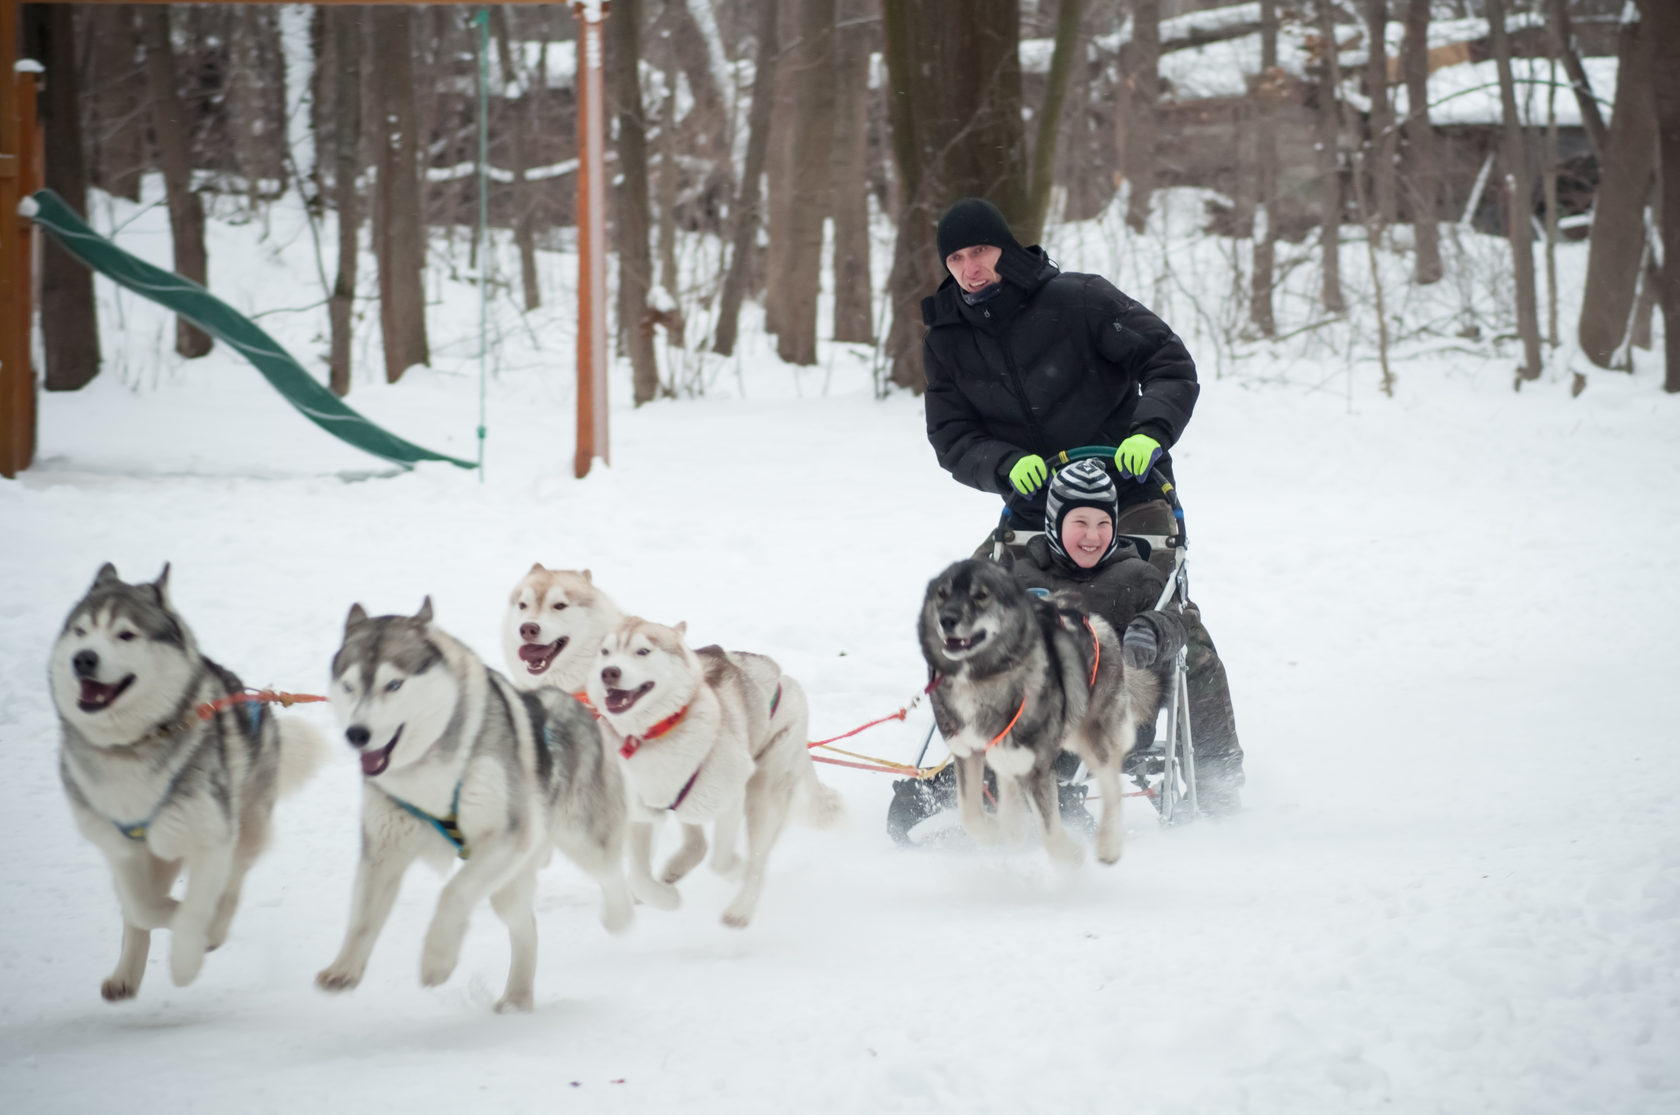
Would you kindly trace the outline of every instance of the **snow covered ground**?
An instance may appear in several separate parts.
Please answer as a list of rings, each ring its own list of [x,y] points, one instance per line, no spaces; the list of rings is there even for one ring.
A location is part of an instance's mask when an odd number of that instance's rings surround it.
[[[1377,394],[1373,366],[1298,346],[1222,356],[1176,459],[1193,534],[1193,587],[1228,666],[1250,774],[1244,813],[1167,832],[1136,804],[1121,865],[1055,871],[1038,847],[897,849],[884,832],[890,778],[824,766],[852,811],[844,832],[791,831],[777,851],[757,921],[742,933],[718,923],[731,886],[697,871],[674,914],[641,909],[627,937],[602,932],[594,886],[559,860],[542,877],[537,1011],[526,1018],[491,1014],[507,965],[506,935],[486,908],[474,918],[461,968],[441,990],[418,987],[418,951],[439,881],[415,869],[358,991],[330,998],[312,985],[343,934],[357,846],[358,771],[347,751],[279,811],[277,845],[252,873],[232,937],[190,988],[173,988],[158,946],[139,1000],[112,1008],[97,993],[119,945],[118,909],[102,858],[74,832],[59,784],[45,658],[64,615],[106,559],[135,581],[171,562],[173,594],[206,651],[254,683],[319,693],[349,605],[410,613],[431,593],[440,624],[499,664],[498,622],[506,591],[531,562],[584,568],[626,607],[732,647],[769,652],[806,685],[820,737],[904,705],[924,676],[912,629],[925,581],[987,531],[996,502],[949,481],[925,444],[917,399],[872,397],[866,352],[825,347],[825,368],[783,369],[757,326],[704,397],[629,409],[627,373],[614,380],[612,466],[573,481],[568,257],[550,258],[551,308],[526,326],[503,307],[485,479],[440,464],[399,476],[317,432],[224,351],[184,368],[169,353],[169,323],[137,300],[102,290],[108,372],[80,394],[43,397],[38,464],[0,493],[0,743],[8,760],[0,979],[0,1108],[16,1112],[437,1110],[687,1112],[1672,1112],[1680,1109],[1680,768],[1671,685],[1680,661],[1680,400],[1660,394],[1658,359],[1640,352],[1635,376],[1598,373],[1575,400],[1562,373],[1512,393],[1512,349],[1402,350],[1395,399]],[[444,287],[433,319],[438,368],[386,389],[364,372],[349,401],[423,445],[471,456],[477,410],[471,293]],[[214,225],[212,288],[248,308],[301,307],[319,295],[306,235],[282,212],[271,224]],[[1074,269],[1120,266],[1121,285],[1150,298],[1088,231],[1064,232],[1057,254]],[[859,750],[910,760],[928,724],[925,715],[857,737]],[[308,364],[323,350],[319,309],[263,319]],[[157,257],[167,250],[159,208],[125,229],[121,242]],[[1195,312],[1165,312],[1201,356],[1215,349]],[[294,710],[339,739],[328,713]]]

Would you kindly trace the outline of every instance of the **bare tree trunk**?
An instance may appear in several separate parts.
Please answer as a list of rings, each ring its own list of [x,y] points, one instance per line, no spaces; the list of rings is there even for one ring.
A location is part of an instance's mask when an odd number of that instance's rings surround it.
[[[381,322],[387,382],[396,383],[409,366],[429,364],[423,282],[426,258],[426,235],[419,178],[419,158],[412,53],[412,8],[379,6],[370,10],[376,48],[375,80],[382,109],[378,165],[378,215],[375,238],[379,272]]]
[[[759,16],[756,28],[757,45],[747,147],[738,192],[731,210],[731,254],[720,297],[720,304],[713,350],[722,356],[732,355],[737,336],[739,312],[744,296],[751,257],[759,225],[763,176],[769,149],[773,95],[777,79],[778,31],[778,0],[759,0]]]
[[[23,8],[22,47],[25,56],[40,60],[46,71],[45,89],[38,103],[42,125],[54,141],[45,148],[44,185],[59,194],[71,208],[86,216],[87,176],[78,99],[78,72],[73,11],[66,5],[27,4]],[[47,390],[62,391],[81,389],[97,375],[101,360],[92,274],[49,238],[40,255],[40,316],[45,359],[44,385]]]
[[[794,95],[790,149],[792,194],[788,225],[789,249],[782,274],[771,279],[784,293],[777,335],[779,357],[785,362],[803,366],[817,363],[817,304],[820,291],[821,261],[829,190],[834,88],[834,36],[837,0],[797,0],[795,36],[783,65],[793,79]]]
[[[1028,219],[1015,233],[1022,244],[1033,244],[1040,240],[1049,209],[1057,142],[1069,77],[1084,46],[1081,31],[1083,0],[1060,0],[1057,10],[1055,43],[1043,101],[1037,117],[1037,134],[1033,149],[1028,192]]]
[[[87,93],[91,106],[92,149],[94,156],[93,185],[134,202],[139,199],[140,180],[148,164],[145,127],[148,80],[137,50],[138,11],[133,4],[97,5],[78,14],[86,23],[92,60],[88,70],[91,85]]]
[[[508,10],[505,6],[496,6],[489,9],[495,32],[500,67],[505,81],[518,81],[521,93],[517,102],[510,106],[513,186],[512,192],[514,237],[520,260],[525,307],[528,311],[541,307],[541,296],[537,275],[534,234],[531,216],[531,198],[527,180],[527,118],[530,111],[531,83],[528,75],[522,73],[512,51]]]
[[[946,205],[964,195],[989,197],[1013,224],[1025,220],[1027,184],[1019,61],[1019,5],[1017,0],[972,0],[964,8],[967,19],[952,20],[949,7],[935,0],[908,0],[883,6],[893,152],[898,179],[898,233],[889,283],[893,321],[885,349],[892,383],[919,391],[926,385],[919,352],[922,332],[920,300],[933,291],[944,272],[933,241],[936,218]]]
[[[1651,83],[1657,121],[1661,187],[1660,220],[1662,242],[1663,272],[1659,299],[1665,322],[1665,392],[1680,393],[1680,70],[1670,64],[1658,67]],[[1680,41],[1680,11],[1665,0],[1639,0],[1651,42],[1671,45]]]
[[[1550,18],[1556,28],[1561,47],[1561,56],[1575,96],[1586,133],[1595,155],[1601,156],[1604,149],[1607,131],[1597,100],[1593,93],[1575,44],[1566,0],[1550,0],[1551,9]]]
[[[1250,319],[1261,334],[1268,337],[1276,335],[1272,295],[1275,278],[1275,231],[1272,210],[1277,190],[1278,166],[1276,143],[1276,106],[1284,77],[1277,63],[1277,0],[1260,0],[1261,26],[1261,59],[1255,97],[1256,193],[1253,227],[1253,262],[1250,293]]]
[[[259,209],[262,201],[261,187],[264,153],[261,138],[263,115],[262,75],[259,66],[259,10],[255,5],[243,4],[233,9],[230,30],[230,68],[227,77],[229,120],[240,172],[246,180],[247,209],[254,215]]]
[[[1542,369],[1532,242],[1532,191],[1521,120],[1518,115],[1511,63],[1510,45],[1505,25],[1505,0],[1486,0],[1494,56],[1499,74],[1504,121],[1507,188],[1507,229],[1513,255],[1518,328],[1524,347],[1524,364],[1519,371],[1520,379],[1537,380]]]
[[[1586,278],[1577,336],[1583,353],[1598,367],[1611,368],[1623,344],[1635,300],[1638,277],[1637,261],[1643,257],[1646,235],[1643,215],[1649,193],[1657,134],[1651,91],[1653,76],[1652,40],[1642,20],[1622,24],[1618,49],[1618,80],[1611,122],[1603,143],[1600,176],[1589,243]]]
[[[1544,168],[1542,178],[1545,218],[1544,222],[1545,244],[1545,277],[1547,297],[1547,319],[1545,340],[1548,347],[1555,350],[1560,343],[1556,248],[1558,242],[1559,214],[1558,174],[1560,163],[1558,123],[1556,109],[1556,75],[1560,50],[1555,21],[1548,25],[1550,62],[1547,90],[1547,115]]]
[[[1403,61],[1407,91],[1408,112],[1404,127],[1415,250],[1414,279],[1420,286],[1437,282],[1443,277],[1438,228],[1440,195],[1436,138],[1430,119],[1427,93],[1428,63],[1428,30],[1431,0],[1408,0]]]
[[[619,0],[607,25],[608,47],[617,113],[617,150],[620,182],[616,195],[615,231],[619,261],[619,318],[632,367],[634,402],[638,405],[652,401],[659,392],[659,375],[648,305],[652,267],[649,238],[648,163],[645,119],[642,104],[640,82],[642,0]]]
[[[142,12],[149,92],[152,103],[153,129],[167,192],[173,243],[174,270],[179,274],[202,285],[207,285],[207,256],[204,237],[204,213],[199,196],[193,191],[188,121],[177,90],[170,30],[170,8],[146,5]],[[212,349],[212,338],[182,318],[177,319],[176,352],[191,359],[205,355]]]
[[[1356,154],[1350,177],[1357,211],[1365,231],[1364,244],[1374,303],[1374,317],[1377,333],[1377,345],[1381,374],[1380,386],[1385,396],[1392,397],[1395,379],[1389,360],[1389,331],[1384,287],[1378,261],[1378,248],[1384,224],[1366,183],[1377,175],[1370,164],[1375,157],[1376,144],[1361,141],[1357,115],[1344,109],[1341,119],[1347,131],[1348,150]],[[1333,50],[1328,56],[1332,88],[1341,88],[1341,78],[1337,55]]]
[[[795,240],[791,232],[794,165],[792,152],[796,122],[796,76],[790,62],[800,31],[797,17],[800,0],[760,0],[778,5],[779,55],[772,100],[783,109],[772,113],[766,169],[766,217],[767,243],[763,258],[765,269],[764,308],[766,333],[777,334],[782,330],[787,291],[782,279],[790,266],[789,257]]]
[[[1160,43],[1159,26],[1160,0],[1133,0],[1133,47],[1135,54],[1135,69],[1125,76],[1131,85],[1130,106],[1130,125],[1126,142],[1126,176],[1130,184],[1127,223],[1136,232],[1146,227],[1151,197],[1156,180],[1155,167],[1157,153]]]
[[[666,94],[660,109],[660,160],[656,182],[657,225],[659,252],[659,285],[674,296],[680,286],[676,246],[677,231],[676,212],[681,174],[678,135],[680,127],[678,101],[680,69],[675,51],[671,51],[665,72]],[[666,13],[673,11],[673,0],[666,0]]]
[[[1367,95],[1370,101],[1369,134],[1365,141],[1367,156],[1363,161],[1368,169],[1374,203],[1374,213],[1382,229],[1394,223],[1397,213],[1394,167],[1396,140],[1388,83],[1388,57],[1386,53],[1386,28],[1389,18],[1388,0],[1366,0],[1368,46],[1366,72]]]
[[[1343,313],[1345,306],[1340,280],[1339,260],[1342,201],[1338,151],[1340,127],[1339,72],[1332,0],[1313,0],[1319,36],[1318,129],[1317,163],[1320,197],[1321,302],[1326,313]]]
[[[869,64],[871,37],[870,16],[875,6],[872,0],[842,0],[837,9],[833,153],[830,208],[834,223],[833,272],[834,298],[834,340],[861,343],[873,342],[868,187]]]
[[[360,210],[357,186],[361,165],[361,9],[339,6],[320,8],[330,36],[333,65],[333,178],[338,230],[338,272],[328,306],[331,333],[329,387],[340,398],[348,394],[351,386],[351,355],[353,336],[353,310],[357,277]]]

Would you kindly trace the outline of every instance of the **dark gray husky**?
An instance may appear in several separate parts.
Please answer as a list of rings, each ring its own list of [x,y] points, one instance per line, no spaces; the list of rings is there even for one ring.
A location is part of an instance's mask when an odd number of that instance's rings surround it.
[[[278,718],[260,703],[234,703],[203,718],[197,709],[244,691],[239,677],[200,654],[192,633],[170,604],[167,591],[168,568],[151,584],[127,584],[108,562],[67,618],[52,651],[48,678],[61,726],[61,776],[77,826],[107,857],[125,922],[121,955],[101,994],[114,1002],[137,995],[154,928],[172,931],[171,974],[176,985],[191,983],[201,969],[206,951],[223,943],[237,905],[245,872],[266,845],[276,797],[302,784],[326,756],[321,736],[297,718]],[[184,868],[188,881],[179,902],[169,892]]]
[[[1104,807],[1097,835],[1097,857],[1113,864],[1121,855],[1121,764],[1136,735],[1137,719],[1154,715],[1160,687],[1155,673],[1124,667],[1118,637],[1107,622],[1027,593],[1000,564],[978,559],[952,564],[929,583],[917,627],[924,657],[939,681],[931,695],[937,726],[956,761],[959,808],[964,827],[973,838],[985,844],[1018,827],[1022,797],[1038,820],[1046,849],[1057,859],[1077,864],[1084,852],[1062,827],[1054,763],[1062,750],[1077,753],[1097,779]],[[982,807],[985,766],[996,772],[999,800],[995,817]]]

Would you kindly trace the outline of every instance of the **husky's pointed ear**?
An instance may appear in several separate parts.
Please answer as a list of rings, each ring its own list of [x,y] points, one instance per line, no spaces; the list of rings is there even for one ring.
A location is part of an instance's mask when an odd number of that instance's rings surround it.
[[[541,572],[547,572],[547,570],[539,560],[538,562],[534,562],[527,574],[528,575]]]
[[[686,621],[679,621],[672,629],[681,637],[686,637],[687,628]]]
[[[367,621],[368,615],[360,603],[353,603],[348,613],[345,622],[345,629],[346,633],[357,626]]]
[[[415,621],[423,626],[429,626],[433,619],[433,609],[431,600],[428,594],[424,599],[419,612],[413,617]]]
[[[171,566],[166,561],[157,579],[153,582],[152,586],[158,597],[160,602],[168,605],[168,582]]]
[[[592,583],[592,578],[591,571],[586,568],[580,571],[582,578],[587,582]]]
[[[116,568],[112,562],[106,562],[99,568],[91,587],[99,587],[106,584],[120,581],[120,577]]]

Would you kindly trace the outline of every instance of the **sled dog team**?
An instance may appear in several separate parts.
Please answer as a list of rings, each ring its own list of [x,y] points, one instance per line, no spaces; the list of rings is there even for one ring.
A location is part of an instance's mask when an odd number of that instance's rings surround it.
[[[361,849],[343,946],[316,982],[330,992],[358,985],[408,867],[419,857],[447,872],[421,951],[421,984],[436,987],[453,974],[471,913],[486,898],[509,932],[512,959],[498,1011],[531,1009],[536,955],[535,884],[555,847],[601,885],[603,926],[615,934],[629,928],[636,901],[665,911],[679,906],[676,884],[711,852],[711,868],[742,883],[722,917],[727,926],[747,926],[761,895],[768,857],[790,814],[821,828],[839,823],[845,810],[837,792],[818,781],[808,750],[806,693],[767,656],[687,645],[685,624],[667,627],[624,613],[582,572],[550,570],[536,563],[511,592],[502,631],[510,680],[435,625],[429,597],[414,616],[372,616],[352,605],[331,668],[330,701],[362,773]],[[78,829],[105,854],[123,911],[121,957],[100,990],[112,1002],[138,994],[154,929],[170,928],[170,976],[185,986],[227,936],[245,873],[266,846],[275,800],[306,782],[325,758],[325,743],[307,723],[238,699],[246,690],[237,676],[205,656],[168,598],[168,566],[154,583],[129,584],[107,563],[68,617],[53,649],[48,678],[61,725],[60,774]],[[1097,777],[1105,802],[1096,855],[1110,864],[1120,856],[1119,770],[1139,715],[1154,708],[1154,676],[1124,667],[1112,628],[1024,593],[1002,568],[975,561],[955,563],[929,585],[918,625],[923,654],[940,683],[932,692],[936,722],[957,759],[963,826],[983,843],[1019,830],[1027,804],[1053,857],[1077,862],[1082,850],[1061,828],[1052,763],[1063,748],[1077,752]],[[652,863],[655,826],[669,813],[680,824],[681,842],[656,876]],[[996,815],[982,808],[984,767],[1000,775]],[[184,871],[182,897],[170,896]]]

